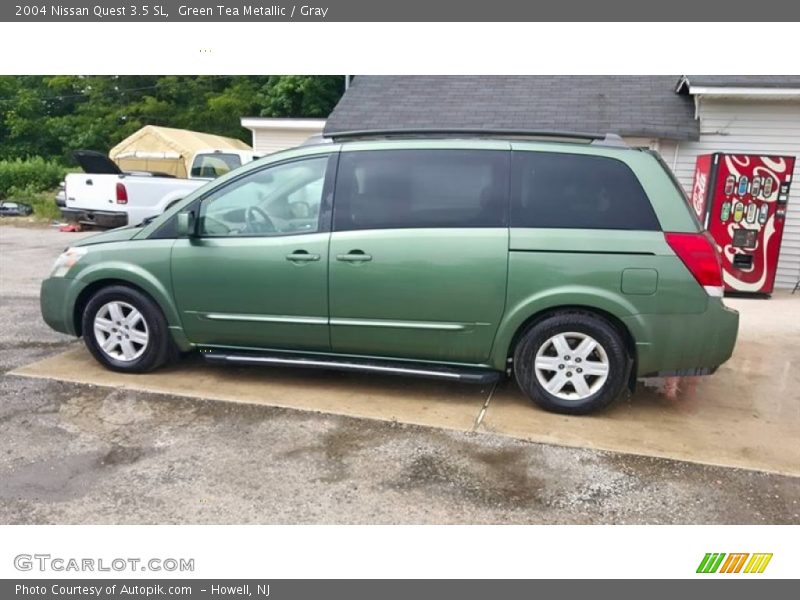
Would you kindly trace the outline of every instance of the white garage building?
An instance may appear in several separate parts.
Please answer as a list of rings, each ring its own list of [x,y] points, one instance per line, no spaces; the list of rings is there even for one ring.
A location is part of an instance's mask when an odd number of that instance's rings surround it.
[[[800,157],[800,76],[361,76],[356,77],[326,123],[325,133],[370,129],[471,128],[613,132],[623,136],[631,145],[646,146],[658,150],[688,192],[691,186],[696,156],[714,152],[785,154]],[[776,288],[792,288],[800,278],[800,182],[791,187],[785,230],[776,279]],[[800,159],[792,180],[800,179]]]
[[[325,119],[266,118],[256,117],[243,117],[241,121],[241,125],[252,132],[252,146],[256,154],[264,155],[300,145],[309,138],[321,134],[325,124]]]

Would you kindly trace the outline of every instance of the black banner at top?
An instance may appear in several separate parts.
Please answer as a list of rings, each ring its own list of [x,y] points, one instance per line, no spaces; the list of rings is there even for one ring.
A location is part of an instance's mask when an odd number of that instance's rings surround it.
[[[276,2],[271,4],[244,0],[4,0],[0,5],[0,21],[53,22],[265,22],[525,22],[632,22],[636,21],[689,22],[731,22],[762,23],[772,21],[800,21],[800,3],[789,0],[760,0],[754,3],[737,0],[361,0],[311,0],[307,3]],[[753,29],[731,30],[733,40],[752,35]],[[769,33],[761,31],[758,39],[769,39]],[[603,30],[599,28],[597,40],[602,41]]]

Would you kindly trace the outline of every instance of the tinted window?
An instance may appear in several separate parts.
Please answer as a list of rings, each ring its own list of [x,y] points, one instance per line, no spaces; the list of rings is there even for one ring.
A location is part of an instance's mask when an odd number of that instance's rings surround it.
[[[448,150],[391,150],[343,152],[340,158],[334,206],[334,230],[401,228],[464,227],[505,227],[507,213],[509,152],[496,151]]]
[[[573,154],[517,151],[513,153],[511,227],[610,229],[637,230],[659,230],[659,224],[647,196],[630,168],[621,161],[604,157]]]

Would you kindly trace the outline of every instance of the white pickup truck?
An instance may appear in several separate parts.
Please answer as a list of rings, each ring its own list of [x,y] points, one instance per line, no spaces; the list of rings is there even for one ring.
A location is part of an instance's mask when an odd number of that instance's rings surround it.
[[[251,151],[239,150],[218,150],[210,149],[197,152],[193,158],[189,179],[177,178],[163,174],[147,172],[123,172],[108,156],[92,151],[76,151],[75,156],[84,173],[69,173],[65,179],[65,205],[60,210],[64,220],[86,226],[110,228],[137,224],[150,217],[159,215],[171,205],[214,178],[257,158]]]

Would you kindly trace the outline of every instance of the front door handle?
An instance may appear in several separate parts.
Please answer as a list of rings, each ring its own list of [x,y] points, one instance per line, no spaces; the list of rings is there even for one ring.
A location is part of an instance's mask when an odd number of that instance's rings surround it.
[[[346,254],[339,254],[335,257],[338,261],[351,262],[367,262],[372,260],[372,256],[363,252],[362,250],[352,250]]]
[[[297,250],[292,253],[287,255],[286,258],[288,261],[295,262],[312,262],[320,260],[320,254],[311,254],[304,250]]]

